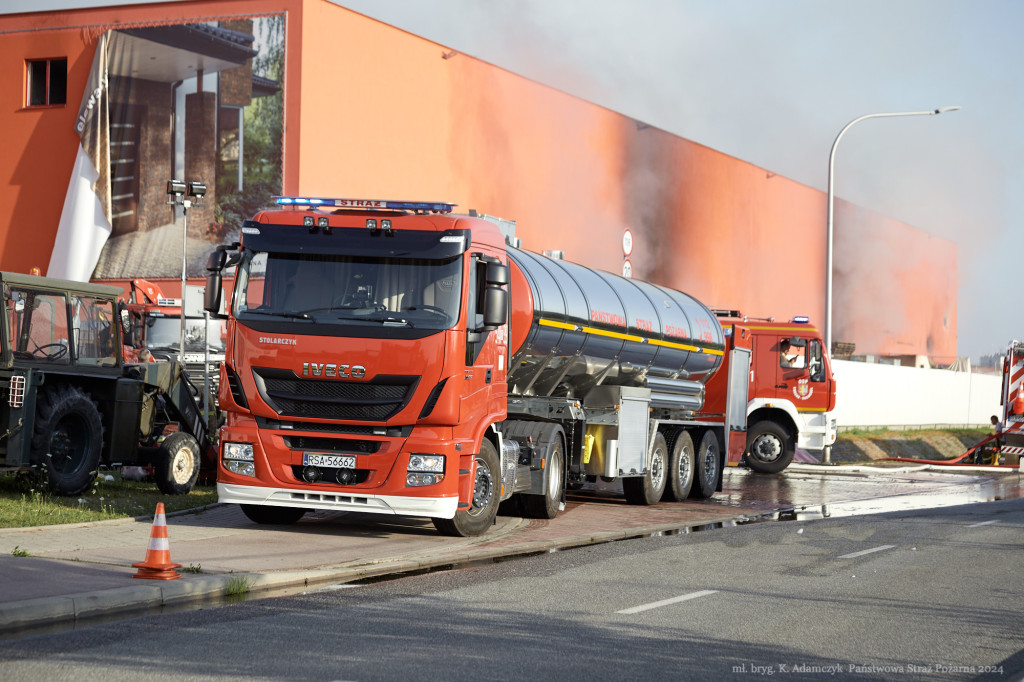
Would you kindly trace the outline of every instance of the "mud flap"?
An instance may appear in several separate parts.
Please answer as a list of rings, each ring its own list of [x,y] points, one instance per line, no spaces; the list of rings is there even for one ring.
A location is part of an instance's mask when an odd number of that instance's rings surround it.
[[[458,486],[459,496],[458,509],[469,509],[471,505],[474,493],[476,476],[477,462],[475,455],[471,454],[469,455],[461,455],[459,459],[459,482]]]

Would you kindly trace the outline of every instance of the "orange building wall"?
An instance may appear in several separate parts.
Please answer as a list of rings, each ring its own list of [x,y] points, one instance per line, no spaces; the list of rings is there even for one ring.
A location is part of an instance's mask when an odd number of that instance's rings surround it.
[[[933,360],[951,364],[956,358],[957,308],[957,248],[951,241],[924,233],[906,224],[844,201],[836,201],[834,257],[834,339],[856,341],[859,352],[882,353],[889,355],[930,355]]]
[[[230,15],[287,12],[285,96],[284,193],[448,201],[516,221],[524,247],[534,250],[561,249],[570,260],[619,273],[622,265],[621,237],[627,226],[634,232],[633,275],[680,289],[715,307],[739,308],[748,314],[782,319],[805,313],[820,323],[824,314],[825,193],[463,55],[449,55],[444,47],[321,0],[222,0],[0,17],[0,31],[51,25],[80,26],[167,18],[176,22]],[[954,245],[874,213],[837,202],[833,339],[856,342],[858,353],[956,355],[956,254]],[[96,42],[87,30],[69,29],[5,34],[0,43],[0,77],[22,79],[24,58],[69,55],[69,105],[63,110],[21,113],[21,93],[2,93],[0,122],[18,124],[0,169],[10,180],[0,183],[0,268],[23,271],[47,262],[77,142],[72,127]]]

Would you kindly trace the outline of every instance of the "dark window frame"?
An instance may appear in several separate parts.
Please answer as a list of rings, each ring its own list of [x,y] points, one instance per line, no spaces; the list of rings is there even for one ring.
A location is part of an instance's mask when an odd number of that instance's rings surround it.
[[[32,109],[65,107],[67,103],[68,63],[67,57],[25,59],[25,108]],[[41,89],[38,82],[39,78],[43,79]]]

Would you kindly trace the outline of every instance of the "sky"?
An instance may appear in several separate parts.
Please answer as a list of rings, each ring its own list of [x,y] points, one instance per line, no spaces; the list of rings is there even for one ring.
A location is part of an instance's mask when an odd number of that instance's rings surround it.
[[[1024,186],[1024,79],[1020,70],[1024,60],[1024,2],[1013,0],[558,0],[331,0],[343,6],[823,191],[827,188],[829,151],[843,126],[864,114],[921,111],[956,105],[963,109],[934,116],[889,117],[861,121],[848,130],[836,148],[834,195],[957,243],[959,260],[958,353],[976,360],[982,355],[1002,353],[1010,339],[1024,339],[1024,315],[1013,294],[1023,286],[1015,247],[1024,235],[1024,204],[1017,199]],[[133,3],[116,0],[5,0],[2,13]]]

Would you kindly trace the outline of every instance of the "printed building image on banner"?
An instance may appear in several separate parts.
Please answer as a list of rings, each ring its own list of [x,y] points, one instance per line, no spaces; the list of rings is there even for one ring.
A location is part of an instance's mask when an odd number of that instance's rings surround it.
[[[180,277],[184,257],[188,276],[203,276],[207,257],[216,245],[236,238],[240,224],[281,191],[284,44],[282,15],[206,23],[164,25],[108,31],[100,39],[75,128],[82,139],[65,202],[47,275],[77,280]],[[168,205],[167,182],[172,179],[205,184],[207,195],[184,214],[181,206]]]

